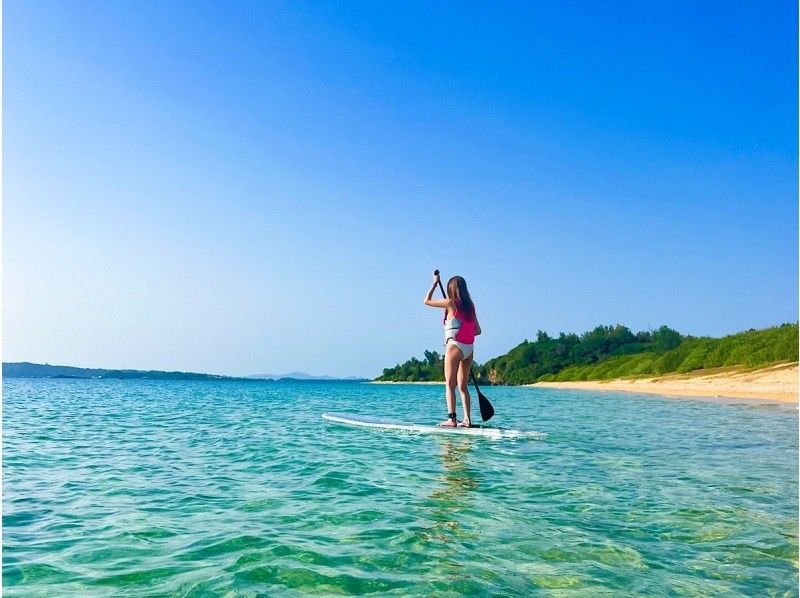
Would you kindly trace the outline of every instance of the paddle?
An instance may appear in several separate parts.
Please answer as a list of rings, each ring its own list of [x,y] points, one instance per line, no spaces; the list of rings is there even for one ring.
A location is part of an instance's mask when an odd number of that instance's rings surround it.
[[[483,421],[487,421],[494,415],[495,411],[492,405],[486,396],[480,391],[473,373],[472,368],[470,368],[470,377],[477,393],[480,413]],[[442,294],[445,299],[447,298],[445,291],[440,279],[437,281]],[[435,270],[433,275],[439,276],[439,271]]]

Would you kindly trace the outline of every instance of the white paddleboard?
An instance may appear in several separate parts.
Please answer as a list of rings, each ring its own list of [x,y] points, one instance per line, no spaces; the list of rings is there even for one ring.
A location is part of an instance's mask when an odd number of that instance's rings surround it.
[[[505,438],[516,439],[541,439],[546,437],[546,433],[531,431],[523,431],[501,428],[496,428],[478,425],[469,428],[457,427],[444,427],[440,426],[406,423],[389,419],[352,414],[323,413],[322,418],[328,421],[351,426],[402,431],[406,432],[424,434],[446,434],[485,437],[495,439]]]

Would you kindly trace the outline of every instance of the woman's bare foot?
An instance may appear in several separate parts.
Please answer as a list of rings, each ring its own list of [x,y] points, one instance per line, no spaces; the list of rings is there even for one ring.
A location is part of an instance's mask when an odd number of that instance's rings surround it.
[[[470,419],[465,419],[458,425],[461,427],[469,428],[472,427]]]
[[[443,427],[457,427],[457,424],[455,420],[449,418],[438,424],[438,426]]]

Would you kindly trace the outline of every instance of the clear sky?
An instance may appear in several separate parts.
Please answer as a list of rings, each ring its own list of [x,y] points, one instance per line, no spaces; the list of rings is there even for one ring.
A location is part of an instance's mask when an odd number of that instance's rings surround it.
[[[484,330],[475,353],[481,362],[542,331],[583,331],[599,324],[624,323],[636,331],[666,323],[687,334],[716,335],[797,320],[797,11],[795,2],[293,2],[86,2],[4,1],[3,359],[86,366],[173,369],[238,374],[300,370],[318,374],[369,376],[441,343],[440,315],[422,304],[433,267],[467,277]]]

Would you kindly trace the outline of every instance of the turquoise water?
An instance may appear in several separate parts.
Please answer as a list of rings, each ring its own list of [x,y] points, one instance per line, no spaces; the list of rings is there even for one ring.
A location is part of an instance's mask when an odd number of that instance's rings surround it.
[[[798,595],[798,421],[795,407],[520,388],[487,388],[497,411],[496,425],[548,432],[544,442],[425,436],[347,428],[320,420],[322,411],[378,414],[420,422],[437,422],[444,412],[441,386],[385,386],[351,383],[179,382],[54,380],[5,380],[3,394],[3,583],[6,596],[263,596],[360,593],[443,596],[465,594],[541,596]]]

